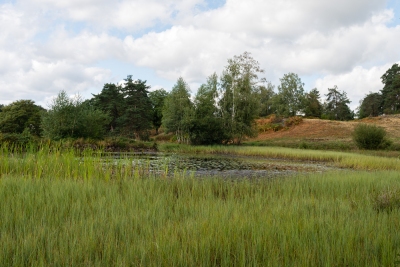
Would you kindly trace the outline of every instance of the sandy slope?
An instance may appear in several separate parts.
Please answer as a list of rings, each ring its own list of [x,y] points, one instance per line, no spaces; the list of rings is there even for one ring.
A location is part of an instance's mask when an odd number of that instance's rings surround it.
[[[275,132],[271,131],[264,133],[259,133],[258,137],[251,140],[263,140],[279,138],[309,139],[323,140],[342,139],[351,139],[351,135],[354,128],[358,123],[376,124],[385,128],[390,138],[400,138],[400,115],[388,115],[374,118],[367,118],[360,120],[346,122],[338,121],[332,121],[316,119],[305,119],[300,124],[293,127]]]

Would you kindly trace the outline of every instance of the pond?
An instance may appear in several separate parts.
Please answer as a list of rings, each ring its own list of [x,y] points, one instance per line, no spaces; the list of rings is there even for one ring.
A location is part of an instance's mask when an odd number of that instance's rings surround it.
[[[321,162],[299,161],[245,156],[219,155],[198,155],[178,154],[156,153],[136,153],[127,155],[117,154],[112,154],[113,158],[118,161],[124,161],[131,163],[136,167],[145,168],[154,173],[165,173],[172,174],[178,172],[183,172],[197,177],[212,176],[238,178],[257,178],[263,177],[268,178],[288,176],[300,173],[321,173],[330,170],[339,169],[327,163]]]

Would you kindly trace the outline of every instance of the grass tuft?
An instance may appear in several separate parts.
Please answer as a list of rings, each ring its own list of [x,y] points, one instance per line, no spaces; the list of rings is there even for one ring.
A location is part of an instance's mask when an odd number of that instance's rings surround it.
[[[389,212],[395,209],[399,209],[400,207],[400,189],[396,188],[397,189],[386,189],[381,192],[380,193],[373,196],[373,202],[374,208],[378,211],[387,211]]]

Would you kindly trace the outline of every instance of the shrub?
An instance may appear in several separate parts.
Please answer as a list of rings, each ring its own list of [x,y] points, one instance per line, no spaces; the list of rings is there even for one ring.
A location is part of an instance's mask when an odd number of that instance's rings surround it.
[[[373,150],[376,149],[381,148],[383,144],[387,143],[386,138],[385,140],[386,135],[386,131],[381,127],[374,125],[360,124],[355,127],[353,134],[353,139],[355,142],[358,148],[363,149]]]
[[[307,142],[303,141],[301,142],[300,142],[298,147],[301,149],[309,149],[310,147],[310,146]]]
[[[290,127],[295,125],[299,125],[303,120],[303,118],[298,116],[293,116],[295,117],[291,117],[285,120],[284,125],[285,123],[285,127]]]

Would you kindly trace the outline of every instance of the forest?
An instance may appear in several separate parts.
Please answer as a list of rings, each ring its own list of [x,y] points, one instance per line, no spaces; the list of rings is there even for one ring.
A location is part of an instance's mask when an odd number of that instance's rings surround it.
[[[6,105],[0,105],[0,140],[14,142],[42,138],[52,140],[75,139],[79,138],[100,139],[111,137],[122,137],[140,140],[149,140],[151,135],[157,135],[161,132],[173,134],[172,141],[194,145],[214,144],[241,143],[244,138],[258,135],[254,125],[257,118],[274,115],[284,118],[299,116],[341,121],[380,115],[400,113],[400,66],[396,63],[381,76],[383,87],[379,92],[366,94],[355,112],[348,107],[351,102],[345,91],[341,91],[336,85],[328,89],[328,93],[321,96],[317,87],[305,93],[304,84],[296,73],[287,73],[280,79],[280,83],[277,87],[262,77],[264,71],[250,53],[245,52],[228,60],[227,64],[220,74],[214,73],[199,87],[195,95],[191,95],[189,86],[182,76],[178,78],[174,86],[169,92],[163,89],[152,90],[145,80],[135,79],[130,75],[120,84],[106,83],[98,94],[94,94],[91,99],[84,99],[80,96],[70,97],[66,91],[61,91],[46,109],[36,104],[31,100],[18,100]]]

